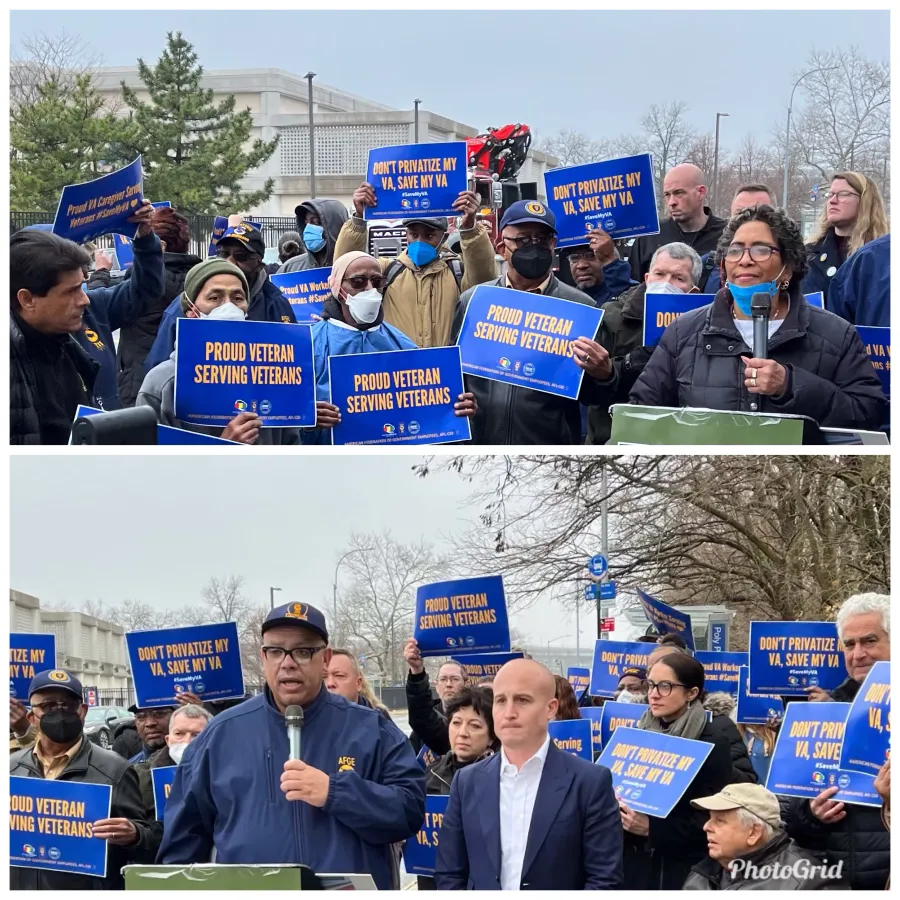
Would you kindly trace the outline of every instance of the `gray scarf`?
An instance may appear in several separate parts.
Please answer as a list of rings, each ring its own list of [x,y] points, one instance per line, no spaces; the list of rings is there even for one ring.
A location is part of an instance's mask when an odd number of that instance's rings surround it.
[[[666,726],[660,719],[653,715],[649,709],[645,711],[638,723],[637,728],[644,730],[663,733],[673,736],[691,739],[698,739],[706,724],[706,711],[699,699],[695,699],[688,706],[684,713],[677,719]]]

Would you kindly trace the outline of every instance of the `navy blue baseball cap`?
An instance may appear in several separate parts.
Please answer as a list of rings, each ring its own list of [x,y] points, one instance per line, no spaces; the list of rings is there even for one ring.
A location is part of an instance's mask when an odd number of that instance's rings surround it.
[[[504,227],[532,222],[544,225],[556,233],[555,215],[542,203],[536,200],[520,200],[512,204],[503,215],[499,226],[501,233]]]
[[[249,251],[261,257],[264,257],[266,249],[264,240],[260,232],[247,223],[242,222],[234,226],[228,227],[221,237],[217,242],[217,246],[225,241],[232,240],[237,241],[244,245]]]
[[[327,643],[329,639],[325,618],[322,612],[310,605],[303,603],[290,603],[275,608],[268,614],[262,626],[261,632],[264,636],[265,632],[273,627],[289,625],[306,628],[322,637]]]
[[[62,670],[55,669],[43,671],[35,675],[30,685],[28,694],[29,698],[39,691],[51,688],[57,688],[70,692],[83,701],[83,688],[81,682],[71,674]]]

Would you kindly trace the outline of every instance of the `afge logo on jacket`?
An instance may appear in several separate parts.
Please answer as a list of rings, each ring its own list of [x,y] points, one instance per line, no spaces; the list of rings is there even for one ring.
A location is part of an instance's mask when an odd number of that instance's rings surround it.
[[[355,766],[356,764],[355,757],[343,756],[338,759],[338,772],[355,771]]]
[[[105,346],[96,332],[86,327],[84,333],[86,338],[91,344],[95,346],[98,351],[104,351]]]

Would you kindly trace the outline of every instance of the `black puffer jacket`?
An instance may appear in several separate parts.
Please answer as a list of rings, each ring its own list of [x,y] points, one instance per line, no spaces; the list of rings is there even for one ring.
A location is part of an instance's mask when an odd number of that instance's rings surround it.
[[[171,301],[183,292],[186,274],[203,260],[194,254],[165,252],[163,256],[165,271],[165,286],[162,294],[146,306],[144,312],[134,324],[122,328],[117,351],[119,397],[123,407],[133,407],[144,376],[144,363],[155,340],[164,313]]]
[[[138,735],[134,721],[128,721],[120,724],[116,726],[113,736],[113,741],[111,749],[125,760],[129,760],[142,749],[142,743],[141,739]]]
[[[682,407],[809,416],[823,427],[877,430],[883,421],[888,403],[856,328],[834,314],[809,306],[801,294],[792,288],[791,309],[769,343],[769,357],[787,368],[787,384],[782,399],[749,393],[744,385],[744,364],[740,358],[753,356],[731,317],[731,295],[726,288],[718,293],[713,304],[682,315],[666,331],[629,396],[631,402],[646,406]]]
[[[711,692],[703,702],[704,708],[711,712],[713,717],[710,724],[714,734],[719,735],[728,740],[730,744],[732,765],[732,776],[731,783],[758,783],[758,778],[750,760],[746,745],[736,725],[730,717],[735,707],[735,699],[725,692]]]
[[[442,756],[450,751],[448,722],[444,715],[441,701],[434,698],[431,691],[430,681],[427,672],[416,674],[409,672],[407,677],[406,690],[409,725],[412,731],[409,740],[418,755],[424,743],[436,756]]]

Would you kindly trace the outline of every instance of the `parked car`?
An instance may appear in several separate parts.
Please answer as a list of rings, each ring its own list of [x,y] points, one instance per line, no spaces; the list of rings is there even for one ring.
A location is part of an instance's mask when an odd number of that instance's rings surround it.
[[[88,710],[85,721],[84,732],[88,739],[105,749],[111,749],[114,731],[117,726],[125,722],[134,722],[134,716],[123,707],[93,707]]]

